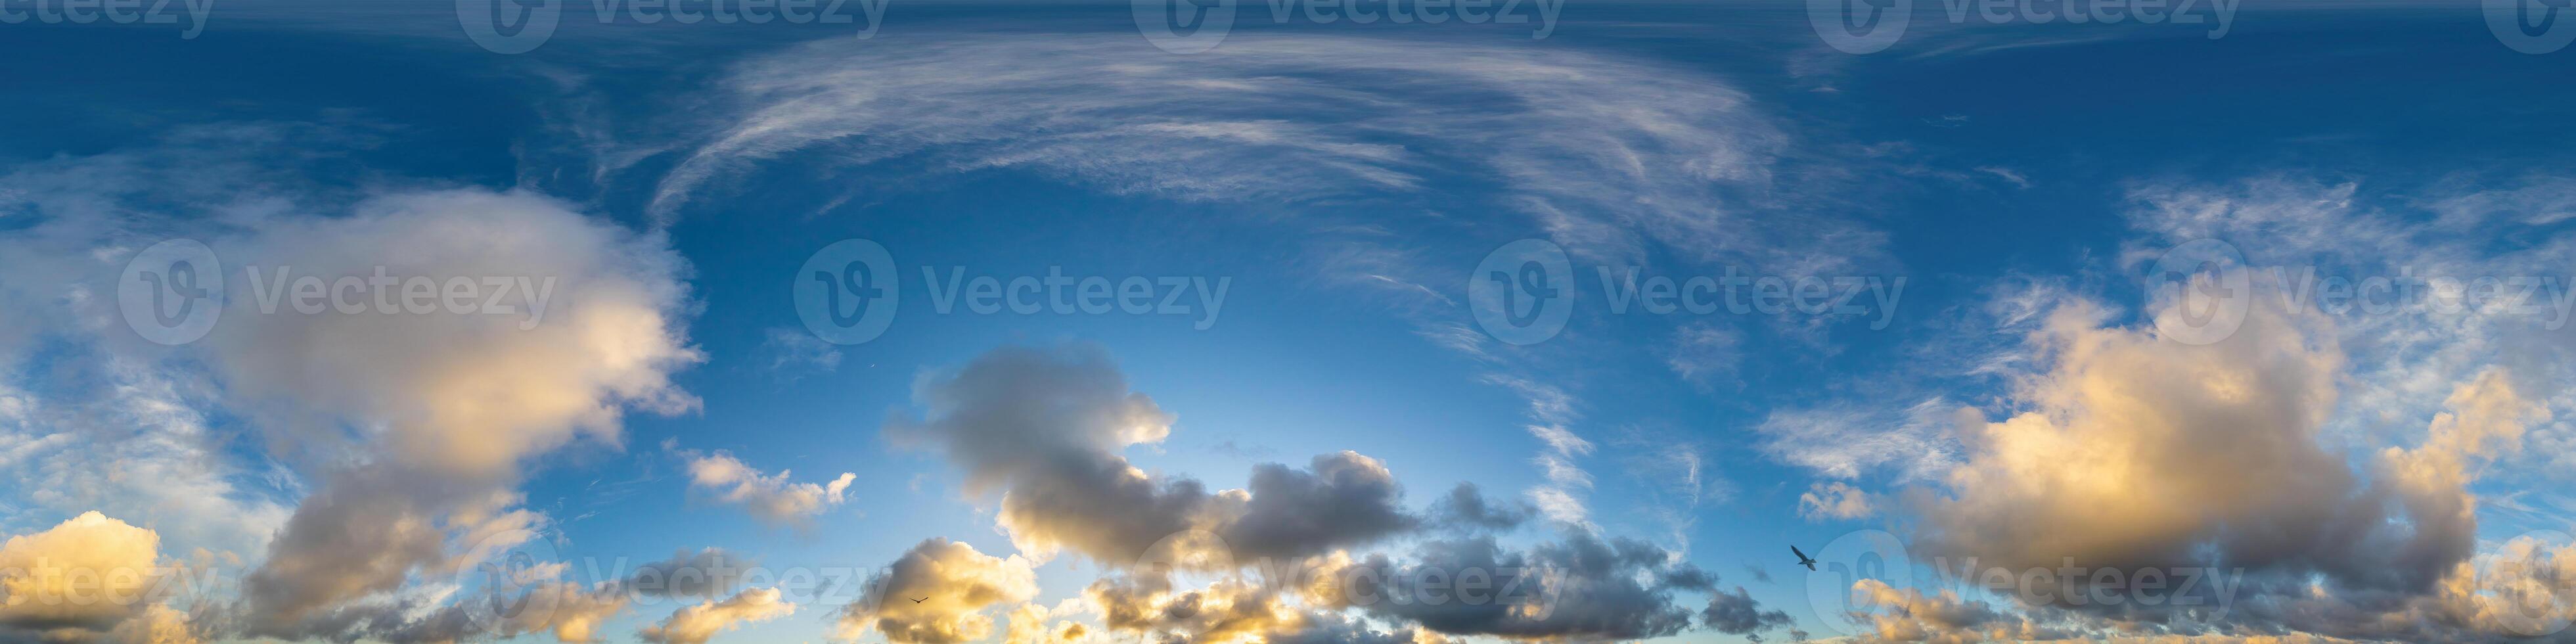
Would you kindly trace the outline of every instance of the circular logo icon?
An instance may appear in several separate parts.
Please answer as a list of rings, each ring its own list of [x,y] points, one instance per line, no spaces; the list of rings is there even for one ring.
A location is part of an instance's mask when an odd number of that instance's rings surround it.
[[[148,247],[127,262],[116,288],[120,310],[129,327],[146,340],[164,345],[181,345],[203,338],[217,322],[224,306],[224,278],[219,261],[209,247],[192,239],[171,239]]]
[[[524,53],[536,49],[548,41],[560,22],[561,0],[454,0],[460,27],[473,42],[486,50],[503,55]]]
[[[2552,635],[2567,629],[2576,613],[2576,579],[2567,579],[2558,572],[2571,563],[2557,560],[2558,552],[2551,549],[2571,543],[2570,534],[2553,530],[2537,530],[2517,536],[2496,557],[2477,587],[2492,591],[2495,598],[2505,602],[2495,618],[2505,631],[2520,637],[2534,638]]]
[[[512,529],[494,533],[469,546],[455,565],[455,582],[460,594],[458,603],[467,619],[481,631],[497,631],[501,625],[548,623],[564,597],[547,591],[546,585],[557,582],[563,568],[553,542],[545,534],[527,529]]]
[[[898,276],[891,256],[883,246],[866,239],[848,239],[831,244],[813,254],[795,274],[792,285],[796,309],[805,326],[819,338],[838,345],[856,345],[876,338],[890,326],[899,302]]]
[[[1911,0],[1808,0],[1808,16],[1813,28],[1824,42],[1835,49],[1852,54],[1868,54],[1885,50],[1902,37],[1910,22]]]
[[[1135,23],[1140,33],[1155,47],[1174,54],[1194,54],[1211,50],[1224,40],[1235,20],[1238,0],[1130,0]]]
[[[2507,47],[2522,53],[2538,55],[2560,51],[2576,39],[2576,23],[2576,8],[2570,0],[2484,0],[2482,4],[2486,21],[2492,33]]]
[[[2199,239],[2179,245],[2162,254],[2149,271],[2150,302],[2159,308],[2153,319],[2162,337],[2191,345],[2209,345],[2229,338],[2243,323],[2253,298],[2250,272],[2245,268],[2243,255],[2231,244],[2216,239]]]
[[[1478,324],[1494,338],[1513,345],[1528,345],[1546,341],[1560,333],[1571,315],[1574,296],[1574,282],[1570,263],[1561,246],[1542,239],[1525,239],[1506,244],[1487,255],[1468,278],[1469,305]]]
[[[1805,573],[1810,606],[1817,621],[1846,635],[1865,635],[1863,624],[1846,617],[1853,614],[1904,609],[1900,607],[1880,606],[1875,597],[1857,592],[1857,587],[1863,579],[1875,580],[1900,592],[1911,587],[1912,564],[1907,547],[1894,534],[1872,529],[1851,532],[1841,536],[1801,562],[1809,571]]]

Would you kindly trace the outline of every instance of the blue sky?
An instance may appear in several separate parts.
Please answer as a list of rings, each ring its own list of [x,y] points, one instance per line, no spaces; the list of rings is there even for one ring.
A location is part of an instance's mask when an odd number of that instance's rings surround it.
[[[0,583],[31,598],[66,589],[43,569],[138,570],[139,599],[0,607],[0,641],[1691,641],[1874,640],[2473,641],[2567,637],[2576,557],[2569,312],[2576,54],[2494,23],[2513,3],[2202,2],[2170,19],[2066,22],[2067,4],[1894,2],[1875,42],[1817,19],[1868,4],[1517,2],[1490,17],[1360,23],[1342,4],[1216,2],[1195,32],[1157,22],[1157,3],[852,2],[762,23],[679,22],[656,5],[540,3],[527,30],[486,30],[493,3],[228,1],[51,25],[61,6],[0,1],[0,50],[16,58],[0,118],[0,433]],[[884,250],[873,284],[899,292],[881,332],[805,318],[843,239]],[[1814,285],[1829,305],[1753,311],[1624,303],[1623,276],[1672,283]],[[1536,596],[1434,607],[1361,593],[1500,568],[1529,572]],[[1065,301],[1024,312],[942,304],[950,278],[1065,278]],[[376,271],[473,294],[451,306],[337,308],[340,277],[393,302],[405,287],[366,284]],[[224,292],[203,317],[170,317],[159,295],[188,295],[174,259],[210,257]],[[762,572],[676,592],[636,574],[718,557]],[[1082,279],[1143,284],[1157,311],[1081,310]],[[2140,587],[2147,572],[2214,580],[2187,590]],[[1464,8],[1361,3],[1386,15]],[[284,284],[317,278],[308,310]],[[1284,583],[1283,568],[1344,583]]]

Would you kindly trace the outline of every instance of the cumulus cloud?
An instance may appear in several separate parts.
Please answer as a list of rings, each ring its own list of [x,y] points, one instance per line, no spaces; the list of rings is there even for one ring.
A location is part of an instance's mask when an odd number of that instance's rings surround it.
[[[188,632],[185,620],[160,605],[164,591],[159,584],[176,570],[160,559],[160,538],[155,532],[89,511],[41,532],[14,536],[0,543],[0,599],[0,636],[53,632],[91,636],[120,627],[131,633]]]
[[[1582,530],[1570,530],[1563,538],[1521,550],[1505,549],[1489,536],[1418,543],[1410,557],[1400,560],[1380,553],[1323,569],[1316,577],[1323,585],[1310,591],[1319,605],[1412,624],[1448,635],[1488,635],[1514,639],[1596,640],[1653,638],[1678,634],[1691,626],[1692,613],[1675,601],[1677,590],[1707,590],[1713,578],[1679,563],[1673,553],[1644,542],[1621,537],[1603,538]],[[1492,582],[1479,591],[1452,582],[1476,575]]]
[[[719,633],[735,629],[744,623],[774,619],[792,614],[797,606],[793,603],[781,601],[781,591],[771,588],[747,590],[721,601],[689,605],[679,609],[663,621],[640,631],[637,635],[643,640],[660,644],[703,644]]]
[[[445,539],[499,520],[533,526],[533,518],[507,509],[523,461],[585,436],[614,445],[625,409],[677,414],[696,402],[671,384],[668,374],[701,358],[683,339],[684,265],[659,236],[639,234],[578,214],[570,205],[543,197],[461,190],[387,195],[364,201],[347,217],[274,219],[247,237],[212,242],[274,281],[289,271],[333,282],[382,274],[435,280],[505,278],[522,296],[507,315],[492,312],[304,313],[285,305],[267,313],[256,309],[258,297],[241,298],[207,343],[226,387],[262,419],[277,448],[320,461],[326,484],[295,511],[244,588],[256,632],[292,635],[295,621],[329,605],[401,587],[410,572],[445,558]]]
[[[1298,594],[1304,589],[1286,579],[1253,580],[1230,575],[1195,589],[1179,589],[1169,572],[1132,571],[1126,575],[1100,579],[1084,590],[1084,598],[1102,617],[1103,628],[1112,633],[1137,633],[1157,637],[1164,641],[1301,643],[1306,642],[1402,643],[1438,640],[1435,635],[1412,628],[1380,629],[1332,610],[1318,610]]]
[[[919,543],[869,581],[869,585],[860,599],[842,608],[836,617],[838,637],[852,640],[873,631],[897,643],[943,644],[984,639],[992,634],[995,621],[985,610],[997,604],[1015,604],[1032,598],[1039,592],[1031,562],[1018,555],[1003,558],[986,555],[966,544],[936,537]]]
[[[2093,570],[2240,570],[2252,573],[2250,606],[2219,625],[2195,623],[2207,617],[2127,602],[2072,602],[2066,593],[2129,593],[2075,578],[2071,591],[2021,595],[2035,609],[2066,609],[2187,632],[2232,624],[2341,637],[2482,640],[2498,633],[2428,627],[2418,617],[2442,612],[2429,604],[2474,572],[2477,499],[2470,491],[2482,465],[2517,448],[2528,424],[2549,418],[2548,409],[2520,394],[2508,373],[2494,369],[2457,384],[2412,447],[2389,447],[2357,462],[2334,452],[2324,429],[2334,414],[2345,361],[2331,320],[2257,294],[2236,332],[2213,344],[2191,345],[2160,337],[2154,329],[2105,326],[2102,311],[2078,299],[2050,312],[2032,341],[2045,369],[2022,378],[2014,394],[2021,413],[1968,428],[1963,461],[1944,476],[1942,492],[1912,495],[1922,524],[1918,551],[2014,570],[2074,565]],[[2033,622],[2008,610],[1935,596],[1933,603],[1957,609],[1876,618],[1882,637],[1963,631],[1987,638],[2029,638]],[[2177,302],[2157,301],[2149,319],[2177,315]],[[2457,614],[2432,623],[2474,624]],[[2279,286],[2257,277],[2257,290]]]
[[[1984,601],[1965,599],[1952,590],[1943,590],[1930,595],[1914,588],[1895,588],[1877,579],[1860,579],[1850,589],[1859,605],[1884,608],[1880,610],[1855,611],[1849,617],[1868,626],[1878,641],[1903,642],[1996,642],[2070,639],[2073,634],[1996,607]]]
[[[1776,610],[1763,611],[1744,588],[1738,587],[1732,592],[1712,592],[1708,604],[1700,613],[1702,625],[1721,633],[1744,636],[1751,641],[1760,642],[1762,632],[1793,625],[1795,620],[1784,611]]]
[[[769,525],[807,525],[810,519],[843,502],[849,485],[855,480],[855,473],[845,473],[826,484],[789,482],[789,471],[783,470],[774,475],[765,474],[722,450],[707,454],[691,450],[674,450],[685,462],[692,488],[714,492],[721,502],[741,506],[754,517]]]
[[[1008,612],[1007,627],[1003,641],[1007,644],[1067,644],[1086,641],[1092,629],[1084,623],[1067,619],[1053,619],[1079,610],[1069,601],[1054,608],[1026,602]]]
[[[1350,451],[1313,457],[1307,470],[1297,470],[1281,464],[1269,463],[1255,466],[1248,488],[1249,498],[1219,534],[1239,557],[1296,556],[1331,548],[1364,544],[1385,536],[1412,530],[1420,521],[1397,506],[1402,490],[1382,462]]]
[[[201,644],[204,640],[198,630],[189,623],[188,614],[166,605],[154,604],[144,608],[142,612],[119,623],[106,635],[103,641],[114,644]]]
[[[1174,419],[1143,393],[1132,392],[1104,350],[1094,345],[1074,344],[1049,348],[1005,347],[988,352],[959,369],[925,375],[916,385],[915,397],[926,416],[894,415],[884,431],[895,443],[935,447],[963,470],[970,495],[1002,491],[998,521],[1021,551],[1044,557],[1067,548],[1110,566],[1128,566],[1159,541],[1199,529],[1224,540],[1235,557],[1302,556],[1383,538],[1412,528],[1419,521],[1398,507],[1401,490],[1383,463],[1353,452],[1316,456],[1303,471],[1272,463],[1256,467],[1248,490],[1209,491],[1195,479],[1151,477],[1117,453],[1127,446],[1162,441]]]
[[[2317,441],[2317,430],[2334,403],[2333,375],[2343,359],[2330,343],[2319,344],[2301,326],[2319,321],[2259,306],[2232,337],[2220,343],[2197,346],[2162,340],[2150,332],[2097,327],[2095,313],[2078,304],[2054,313],[2038,341],[2054,353],[2055,367],[2027,383],[2021,396],[2037,408],[1972,431],[1967,461],[1946,476],[1951,493],[1925,507],[1927,540],[1936,551],[1979,556],[2009,568],[2052,565],[2069,556],[2082,565],[2124,568],[2191,565],[2205,561],[2194,552],[2214,541],[2232,565],[2294,564],[2304,554],[2338,550],[2335,513],[2350,505],[2357,477]]]

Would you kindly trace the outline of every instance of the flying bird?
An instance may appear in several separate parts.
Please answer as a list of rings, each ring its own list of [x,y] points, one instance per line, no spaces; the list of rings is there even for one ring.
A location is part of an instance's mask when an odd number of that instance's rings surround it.
[[[925,598],[912,599],[910,600],[917,604],[921,603],[927,599],[927,597],[923,597]]]
[[[1816,571],[1816,561],[1792,545],[1791,548],[1793,552],[1798,558],[1798,564],[1804,566],[1811,571]]]

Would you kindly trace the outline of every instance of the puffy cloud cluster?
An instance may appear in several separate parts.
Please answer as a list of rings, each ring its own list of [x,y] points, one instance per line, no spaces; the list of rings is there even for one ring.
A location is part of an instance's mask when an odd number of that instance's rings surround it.
[[[1393,474],[1381,462],[1350,452],[1316,456],[1303,470],[1270,463],[1256,468],[1247,489],[1207,492],[1193,479],[1149,477],[1115,453],[1119,448],[1168,437],[1172,418],[1143,394],[1130,391],[1123,376],[1094,345],[1069,345],[1049,348],[999,347],[955,371],[928,374],[915,389],[926,418],[896,415],[885,432],[896,442],[936,447],[964,470],[969,491],[1002,490],[998,522],[1024,552],[1077,551],[1112,571],[1084,590],[1104,633],[1138,633],[1184,641],[1435,641],[1447,634],[1571,640],[1657,637],[1693,628],[1694,612],[1679,601],[1686,592],[1718,594],[1704,614],[1710,627],[1751,636],[1786,624],[1785,613],[1760,610],[1747,593],[1717,593],[1713,579],[1672,552],[1636,539],[1600,537],[1586,526],[1571,526],[1563,539],[1520,550],[1504,549],[1492,533],[1515,529],[1539,510],[1489,500],[1471,484],[1459,484],[1419,515],[1403,510]],[[959,559],[958,571],[1023,570],[1026,563],[983,556],[964,546],[934,539],[904,556],[865,600],[844,609],[844,633],[875,629],[898,641],[944,642],[975,638],[992,630],[986,607],[1032,594],[996,591],[965,602],[908,604],[910,588],[928,589],[938,560]],[[1063,612],[1025,605],[1013,612],[1013,642],[1074,639],[1065,623],[1046,627],[1044,619]],[[1397,537],[1456,535],[1418,544],[1409,559],[1377,554],[1355,560],[1347,551]],[[1427,602],[1410,599],[1453,592],[1444,584],[1464,573],[1486,583],[1474,601]],[[1212,583],[1184,588],[1180,575],[1215,574]],[[1266,575],[1259,583],[1240,575],[1255,565]]]
[[[140,639],[167,642],[195,642],[198,636],[184,615],[162,604],[169,592],[163,585],[174,574],[185,574],[159,555],[160,539],[156,532],[90,511],[41,532],[14,536],[0,543],[0,640],[40,633],[50,640],[87,641],[104,637],[109,641]]]
[[[2255,307],[2234,335],[2219,343],[2197,346],[2162,340],[2151,332],[2097,326],[2097,311],[2076,303],[2053,313],[2037,341],[2054,354],[2054,368],[2026,382],[2020,397],[2033,408],[2002,421],[1966,428],[1967,459],[1946,475],[1947,494],[1924,504],[1924,541],[1931,550],[2011,568],[2054,567],[2070,556],[2079,565],[2127,569],[2216,563],[2253,568],[2285,566],[2360,576],[2386,559],[2357,559],[2350,549],[2379,524],[2374,505],[2353,503],[2360,484],[2343,460],[2326,451],[2317,434],[2334,403],[2334,375],[2343,358],[2331,343],[2303,330],[2323,321],[2270,307]],[[2367,521],[2349,521],[2349,512],[2371,512]],[[2206,547],[2219,553],[2215,562],[2202,554]]]
[[[2074,637],[2069,632],[2049,627],[2012,611],[2000,609],[1984,601],[1965,599],[1954,591],[1944,590],[1931,594],[1912,588],[1896,588],[1876,579],[1861,579],[1850,590],[1863,604],[1881,608],[1873,611],[1856,611],[1849,617],[1867,624],[1876,640],[1895,642],[1994,642],[2059,640]]]
[[[1714,577],[1686,564],[1678,564],[1673,553],[1636,539],[1603,537],[1573,529],[1562,538],[1523,550],[1506,549],[1490,536],[1421,542],[1407,560],[1378,554],[1319,570],[1310,592],[1322,607],[1349,609],[1451,635],[1489,635],[1518,639],[1639,639],[1673,635],[1692,627],[1692,612],[1676,602],[1677,591],[1712,591]]]
[[[791,614],[798,608],[794,603],[783,601],[779,590],[773,588],[747,590],[725,600],[691,605],[680,608],[664,620],[639,632],[640,639],[658,644],[704,644],[716,634],[734,629],[745,623],[773,619]]]
[[[1196,530],[1216,535],[1232,546],[1233,557],[1298,557],[1364,543],[1412,529],[1418,521],[1399,506],[1401,490],[1382,462],[1351,452],[1316,456],[1304,471],[1270,463],[1255,469],[1249,489],[1210,492],[1195,479],[1152,477],[1129,463],[1118,451],[1131,445],[1158,442],[1168,436],[1173,418],[1143,394],[1132,391],[1105,351],[1095,345],[1073,344],[1047,348],[1005,347],[990,351],[957,370],[925,376],[914,392],[927,417],[893,416],[885,426],[886,436],[900,444],[934,446],[964,471],[970,494],[1002,491],[998,520],[1020,550],[1043,557],[1067,548],[1110,566],[1126,566],[1168,537]]]
[[[2470,489],[2485,464],[2518,448],[2529,424],[2549,419],[2548,408],[2520,392],[2510,372],[2491,368],[2455,385],[2412,447],[2389,447],[2358,461],[2334,452],[2328,433],[2346,360],[2332,322],[2312,311],[2291,310],[2258,293],[2235,334],[2206,346],[2174,342],[2148,330],[2103,326],[2103,313],[2079,301],[2058,308],[2033,339],[2047,368],[2021,381],[2016,397],[2026,410],[2002,421],[1966,423],[1960,430],[1968,452],[1937,493],[1912,495],[1921,524],[1921,552],[2013,570],[2075,565],[2090,570],[2243,570],[2253,574],[2234,613],[2209,614],[2138,602],[2068,602],[2071,593],[2126,595],[2129,587],[2095,588],[2079,577],[2068,591],[2045,593],[2027,610],[2053,612],[2083,628],[2115,627],[2144,634],[2309,634],[2335,637],[2482,641],[2515,635],[2485,605],[2535,585],[2503,580],[2476,561],[2477,499]],[[1887,639],[2025,639],[2041,632],[2029,616],[1945,596],[1872,619]],[[2555,596],[2523,593],[2541,599],[2542,615],[2557,614]],[[2158,302],[2154,316],[2178,315],[2175,302]],[[2258,290],[2279,287],[2257,278]]]
[[[441,611],[438,586],[478,541],[543,525],[512,492],[526,462],[586,437],[613,446],[625,411],[679,412],[695,405],[667,376],[700,358],[684,341],[685,265],[663,239],[580,214],[571,204],[530,194],[464,190],[313,191],[289,177],[350,141],[343,133],[288,126],[186,128],[150,151],[24,164],[0,179],[25,224],[0,241],[7,269],[26,278],[0,285],[0,367],[0,443],[42,458],[0,463],[0,473],[46,508],[101,509],[147,522],[231,567],[252,560],[237,601],[195,608],[199,627],[224,636],[454,638],[501,626]],[[120,273],[142,248],[175,236],[205,242],[223,263],[224,313],[206,336],[182,347],[150,345],[123,324],[117,296]],[[255,431],[253,470],[206,423],[219,414]],[[326,284],[318,313],[297,308],[299,279]],[[445,291],[468,283],[497,298],[449,299]],[[432,307],[418,308],[416,283],[434,285]],[[139,624],[126,632],[142,638],[171,630]],[[56,351],[78,363],[50,364]]]
[[[1032,603],[1023,604],[1009,612],[1004,642],[1011,644],[1065,644],[1086,641],[1092,629],[1084,623],[1065,619],[1049,619],[1080,610],[1071,601],[1056,608],[1051,608]]]
[[[842,639],[855,639],[871,631],[899,643],[943,644],[984,639],[993,633],[995,621],[985,610],[993,605],[1022,603],[1038,594],[1035,573],[1029,561],[1017,554],[1006,558],[987,556],[969,545],[935,537],[917,544],[873,579],[860,599],[842,608],[837,617],[837,632]]]
[[[669,373],[701,359],[678,327],[687,294],[679,280],[685,266],[658,236],[637,234],[581,215],[562,202],[523,194],[449,191],[384,196],[361,203],[350,217],[272,220],[246,239],[216,241],[240,262],[329,279],[383,273],[436,279],[506,277],[522,284],[558,284],[552,296],[526,287],[514,313],[359,314],[234,311],[207,341],[228,388],[263,418],[278,449],[316,461],[326,484],[298,507],[244,586],[250,631],[275,636],[317,635],[299,624],[319,610],[402,587],[409,574],[447,561],[451,538],[536,527],[542,518],[509,509],[523,462],[585,436],[614,444],[621,415],[628,407],[669,414],[692,408],[696,402],[670,384]],[[395,618],[358,620],[381,627]]]
[[[800,525],[845,500],[847,489],[855,479],[855,473],[844,473],[827,484],[789,482],[789,471],[783,470],[774,475],[764,474],[722,450],[707,455],[690,450],[677,450],[685,461],[692,488],[713,491],[722,502],[741,506],[758,520],[771,525]]]
[[[1772,629],[1793,626],[1794,620],[1783,610],[1762,610],[1745,589],[1739,586],[1732,593],[1721,591],[1712,592],[1708,605],[1699,613],[1704,627],[1723,633],[1744,636],[1755,642],[1761,641],[1761,633]]]
[[[1084,597],[1101,615],[1104,628],[1110,632],[1131,632],[1156,636],[1168,641],[1203,642],[1345,642],[1388,644],[1439,641],[1440,636],[1415,628],[1382,629],[1314,604],[1314,598],[1300,596],[1299,591],[1314,589],[1287,583],[1293,579],[1252,580],[1232,575],[1194,589],[1179,589],[1169,572],[1140,572],[1098,580],[1085,590]]]

